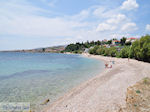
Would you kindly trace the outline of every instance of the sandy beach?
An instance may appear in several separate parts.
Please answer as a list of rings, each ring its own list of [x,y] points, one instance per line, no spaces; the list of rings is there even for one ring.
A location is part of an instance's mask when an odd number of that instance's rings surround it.
[[[42,112],[118,112],[120,108],[121,107],[125,107],[125,101],[127,88],[135,83],[145,77],[150,77],[150,63],[147,63],[130,59],[128,62],[128,59],[114,58],[110,57],[98,56],[90,55],[90,58],[95,58],[99,60],[103,60],[106,63],[110,63],[110,61],[114,61],[115,63],[116,64],[112,64],[112,68],[107,68],[101,73],[89,80],[85,82],[74,88],[50,105]],[[89,56],[87,55],[83,54],[85,55],[83,56]]]

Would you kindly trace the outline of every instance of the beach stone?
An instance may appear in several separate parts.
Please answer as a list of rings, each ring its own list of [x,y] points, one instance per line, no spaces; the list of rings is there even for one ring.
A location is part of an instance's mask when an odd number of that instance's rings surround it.
[[[45,100],[42,104],[43,105],[45,105],[50,102],[50,99]]]

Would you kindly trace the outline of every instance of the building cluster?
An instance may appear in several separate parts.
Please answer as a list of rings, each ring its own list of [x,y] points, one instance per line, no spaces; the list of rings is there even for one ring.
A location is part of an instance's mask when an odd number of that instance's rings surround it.
[[[105,39],[103,40],[102,41],[103,44],[101,45],[107,48],[114,47],[116,47],[119,52],[123,47],[124,46],[120,46],[121,42],[120,40],[114,39],[112,40],[111,44],[108,44],[108,41],[110,40]],[[132,37],[128,38],[127,38],[125,42],[126,43],[132,43],[137,40],[138,40],[138,38]],[[87,53],[89,50],[90,49],[94,47],[89,48],[89,49],[87,47],[84,52]]]
[[[113,39],[110,45],[106,44],[102,45],[105,47],[110,47],[117,46],[121,44],[121,41],[116,39]],[[138,38],[132,37],[131,38],[127,38],[125,42],[126,43],[132,43],[137,40],[138,40]],[[103,40],[102,41],[102,42],[107,43],[109,41],[105,39]]]

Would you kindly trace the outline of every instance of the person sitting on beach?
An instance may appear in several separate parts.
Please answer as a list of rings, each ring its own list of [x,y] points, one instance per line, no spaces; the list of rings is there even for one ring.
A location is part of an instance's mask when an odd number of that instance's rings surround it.
[[[106,62],[105,67],[106,68],[108,68],[108,64]]]
[[[108,64],[107,67],[108,68],[112,68],[112,64]]]

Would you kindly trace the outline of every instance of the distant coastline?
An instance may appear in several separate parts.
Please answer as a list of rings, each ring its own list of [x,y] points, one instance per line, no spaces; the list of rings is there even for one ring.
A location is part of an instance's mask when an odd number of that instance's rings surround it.
[[[46,47],[33,49],[29,49],[15,50],[8,50],[0,51],[1,52],[23,52],[34,53],[38,53],[38,52],[42,53],[46,52],[46,53],[50,52],[51,53],[59,53],[65,49],[65,45],[60,45],[60,46]]]

